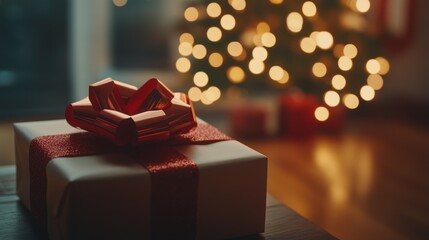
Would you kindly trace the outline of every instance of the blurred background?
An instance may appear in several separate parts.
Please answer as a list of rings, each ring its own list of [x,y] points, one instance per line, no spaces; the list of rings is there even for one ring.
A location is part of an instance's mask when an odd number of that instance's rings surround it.
[[[186,92],[194,102],[198,116],[269,156],[268,192],[279,200],[337,237],[349,239],[374,238],[419,238],[428,233],[429,225],[427,200],[429,195],[428,165],[429,76],[427,59],[429,55],[429,30],[425,25],[429,20],[429,2],[414,0],[334,0],[330,1],[236,0],[205,1],[179,0],[95,0],[53,1],[0,0],[0,165],[14,164],[13,137],[13,122],[62,118],[66,105],[87,96],[88,85],[108,77],[138,86],[155,76],[173,90]]]

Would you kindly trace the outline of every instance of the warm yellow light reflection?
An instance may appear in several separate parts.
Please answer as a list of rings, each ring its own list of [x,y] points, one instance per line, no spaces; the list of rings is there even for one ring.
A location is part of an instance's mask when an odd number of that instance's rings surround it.
[[[213,103],[213,101],[210,96],[209,92],[206,90],[207,91],[203,91],[201,97],[201,102],[206,105],[209,105]]]
[[[223,58],[221,54],[216,52],[209,55],[209,63],[211,66],[216,68],[219,67],[223,64]]]
[[[189,60],[190,59],[184,58],[186,57],[183,57],[179,58],[176,62],[176,68],[179,72],[184,73],[188,72],[190,70],[191,64]]]
[[[315,118],[319,121],[326,121],[329,117],[329,112],[327,108],[322,106],[318,106],[320,107],[317,107],[314,113]]]
[[[383,84],[383,79],[380,75],[376,74],[372,74],[368,76],[367,80],[367,84],[373,88],[375,90],[380,90],[382,88]]]
[[[235,41],[230,43],[229,43],[227,47],[227,50],[230,55],[234,57],[237,57],[241,55],[243,51],[243,47],[242,47],[241,43]]]
[[[253,35],[253,44],[256,46],[261,46],[263,45],[261,39],[262,34],[257,34]]]
[[[194,44],[194,37],[189,33],[182,33],[180,37],[179,38],[179,42],[182,43],[186,42],[192,45]]]
[[[374,58],[379,62],[380,66],[379,74],[384,75],[388,73],[390,69],[390,65],[387,59],[386,59],[382,57],[376,57],[378,58]]]
[[[218,100],[221,96],[221,92],[220,89],[215,86],[211,86],[205,91],[204,92],[206,99],[207,97],[209,101],[214,102]]]
[[[197,20],[199,15],[199,13],[197,9],[198,8],[193,7],[189,7],[185,10],[184,15],[185,19],[190,22],[193,22]]]
[[[231,66],[227,71],[227,76],[230,81],[234,83],[239,83],[243,81],[244,81],[245,75],[245,73],[242,68],[241,68],[237,66]]]
[[[221,12],[221,8],[219,4],[215,2],[211,2],[213,3],[208,4],[207,9],[206,8],[207,13],[210,17],[215,18],[219,16],[220,16]]]
[[[349,58],[345,56],[343,56],[339,58],[338,62],[338,66],[341,70],[346,71],[350,70],[352,68],[353,64],[352,60]]]
[[[317,11],[316,5],[312,2],[310,1],[306,1],[302,6],[302,11],[304,15],[308,17],[312,17],[316,15]]]
[[[338,93],[334,91],[330,90],[325,93],[324,98],[325,103],[329,106],[334,107],[338,105],[340,101],[340,97]]]
[[[235,26],[236,22],[234,17],[228,13],[221,18],[220,23],[223,29],[224,28],[226,30],[232,30]]]
[[[190,43],[186,42],[182,42],[181,44],[180,42],[178,49],[179,53],[183,56],[187,56],[191,55],[192,51],[192,45]]]
[[[278,79],[278,83],[283,84],[287,83],[289,80],[289,73],[285,70],[284,69],[283,76],[279,81]]]
[[[129,0],[113,0],[113,4],[118,7],[122,7],[126,5],[128,1]]]
[[[250,72],[256,75],[256,74],[260,74],[264,71],[265,67],[264,63],[255,59],[251,59],[249,62],[249,65],[248,65]]]
[[[356,8],[359,12],[363,13],[367,12],[370,8],[370,1],[368,0],[356,0]]]
[[[314,75],[315,76],[320,78],[325,76],[327,72],[327,68],[326,65],[320,62],[316,62],[313,66],[312,68],[312,72]]]
[[[313,39],[315,42],[317,38],[317,36],[319,33],[319,31],[313,31],[310,35],[309,37]]]
[[[344,56],[348,57],[348,58],[352,59],[357,56],[358,51],[357,47],[353,44],[348,44],[344,46],[343,52]]]
[[[256,27],[256,29],[257,33],[262,34],[270,31],[270,25],[269,27],[268,23],[264,22],[259,22]]]
[[[375,59],[371,59],[367,61],[366,66],[366,70],[369,72],[367,73],[374,74],[378,74],[381,68],[380,63]]]
[[[346,83],[346,79],[341,75],[337,74],[332,77],[331,83],[333,88],[337,90],[341,90],[345,87]]]
[[[263,47],[255,47],[252,52],[252,55],[255,60],[260,61],[265,61],[267,59],[268,55],[268,54],[267,50]]]
[[[334,40],[332,34],[326,31],[322,31],[318,33],[316,39],[317,46],[321,48],[322,49],[327,49],[331,48],[334,42]]]
[[[356,109],[359,105],[359,100],[357,96],[353,94],[348,93],[343,96],[343,99],[342,99],[345,106],[350,109]]]
[[[280,81],[284,76],[284,72],[285,72],[283,68],[279,66],[272,66],[269,71],[269,75],[272,80],[276,81]]]
[[[246,6],[246,1],[244,0],[231,0],[230,3],[230,4],[235,10],[240,11],[244,10]]]
[[[201,90],[197,87],[191,87],[188,91],[188,95],[191,101],[192,101],[196,102],[201,100],[201,94],[202,94]]]
[[[312,53],[314,52],[316,48],[316,44],[315,40],[309,37],[306,37],[302,39],[300,43],[300,46],[303,52],[308,53]]]
[[[220,28],[216,27],[210,27],[207,31],[207,37],[210,41],[215,42],[219,41],[220,40],[222,36],[222,32],[221,32]]]
[[[192,56],[193,54],[194,58],[198,59],[202,59],[206,56],[207,52],[206,47],[205,49],[204,45],[198,44],[194,46],[192,52]]]
[[[207,85],[209,80],[209,79],[208,75],[204,72],[202,71],[200,71],[194,74],[193,81],[195,85],[199,87],[203,87]]]
[[[262,34],[261,39],[262,45],[266,47],[273,47],[276,43],[276,38],[274,34],[270,32],[266,32]]]
[[[271,3],[275,4],[279,4],[283,3],[283,0],[270,0]]]
[[[296,33],[301,31],[302,30],[303,22],[303,17],[297,12],[292,12],[287,16],[286,20],[286,24],[289,30],[292,32]]]
[[[367,101],[371,101],[375,96],[375,91],[371,86],[367,85],[364,85],[360,90],[360,95],[363,100]]]

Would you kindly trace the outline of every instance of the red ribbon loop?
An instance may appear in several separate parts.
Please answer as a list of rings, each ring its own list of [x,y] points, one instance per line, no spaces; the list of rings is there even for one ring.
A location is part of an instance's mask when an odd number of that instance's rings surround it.
[[[151,79],[138,89],[136,87],[107,78],[89,86],[89,97],[83,99],[77,102],[70,104],[66,109],[66,119],[70,125],[96,133],[109,139],[119,145],[136,145],[142,143],[165,140],[178,133],[184,133],[197,126],[196,118],[194,108],[189,98],[183,93],[174,93],[157,79]]]

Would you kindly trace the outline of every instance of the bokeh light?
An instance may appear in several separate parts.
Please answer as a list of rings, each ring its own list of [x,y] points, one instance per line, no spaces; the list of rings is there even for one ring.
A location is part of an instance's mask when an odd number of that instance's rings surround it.
[[[199,15],[198,9],[194,7],[188,7],[184,12],[184,16],[187,21],[192,22],[196,21],[198,19]]]
[[[334,89],[338,90],[342,90],[346,85],[346,80],[343,75],[337,74],[332,77],[331,84]]]
[[[338,66],[341,70],[346,71],[350,70],[352,68],[353,64],[352,60],[349,58],[345,56],[343,56],[338,59]]]
[[[223,16],[222,17],[220,21],[221,26],[226,30],[232,30],[235,26],[236,22],[234,17],[232,15],[228,14],[227,14]]]
[[[378,74],[381,68],[380,63],[375,59],[371,59],[367,61],[366,66],[366,70],[369,72],[367,73],[374,74]]]
[[[308,53],[313,53],[315,51],[316,47],[316,43],[313,38],[308,37],[304,37],[300,42],[300,47],[303,52]]]
[[[264,22],[259,22],[256,27],[256,29],[257,33],[258,33],[262,34],[270,31],[270,27],[268,23]]]
[[[231,0],[230,3],[230,4],[235,10],[240,11],[244,10],[246,6],[246,1],[244,0]]]
[[[380,75],[376,74],[372,74],[368,76],[367,80],[367,84],[373,88],[375,90],[380,90],[383,86],[384,82],[382,77]]]
[[[317,62],[313,65],[312,69],[312,73],[315,74],[313,75],[320,78],[325,76],[327,72],[327,68],[326,65],[321,62]]]
[[[289,78],[289,73],[285,70],[284,69],[283,76],[280,80],[276,81],[281,84],[286,84],[289,80],[290,76]]]
[[[221,12],[221,8],[219,4],[215,2],[213,2],[207,5],[207,7],[206,11],[207,11],[208,16],[213,17],[211,18],[215,18],[219,16],[220,16]]]
[[[363,100],[367,101],[371,101],[375,97],[375,93],[374,89],[370,86],[368,85],[363,86],[360,90],[360,95]]]
[[[255,47],[252,52],[252,55],[255,60],[261,61],[265,61],[267,59],[268,55],[268,54],[267,50],[263,47]]]
[[[185,73],[189,71],[191,66],[191,62],[189,61],[190,60],[184,57],[179,58],[176,62],[176,68],[179,72],[184,73]]]
[[[194,36],[193,38],[192,34],[188,33],[182,33],[179,38],[179,42],[182,43],[186,42],[192,45],[194,44]]]
[[[338,105],[340,101],[340,97],[338,93],[334,91],[330,90],[325,93],[324,98],[325,103],[329,106],[334,107]]]
[[[303,17],[297,12],[292,12],[287,16],[286,20],[286,24],[288,29],[292,32],[296,33],[301,31],[303,26]]]
[[[241,55],[243,51],[243,48],[240,42],[234,41],[235,42],[230,42],[227,47],[227,50],[230,55],[234,57],[237,57]]]
[[[367,12],[370,8],[370,4],[371,5],[369,0],[356,0],[356,8],[359,12],[363,13]]]
[[[231,66],[227,71],[227,76],[230,81],[234,83],[239,83],[244,81],[245,77],[245,73],[243,69],[237,66]]]
[[[190,43],[186,42],[182,42],[181,44],[180,42],[178,49],[179,53],[183,56],[188,56],[192,54],[192,45]]]
[[[113,4],[117,7],[122,7],[126,5],[128,1],[129,0],[113,0]]]
[[[327,49],[331,48],[334,42],[334,40],[332,34],[326,31],[322,31],[317,34],[316,41],[317,46],[321,48],[322,49]]]
[[[193,79],[194,84],[199,87],[203,87],[207,85],[209,81],[209,77],[208,76],[205,72],[201,71],[195,73]]]
[[[264,63],[261,61],[255,59],[251,59],[249,62],[249,69],[251,73],[256,74],[260,74],[264,71],[265,67]]]
[[[284,76],[284,72],[285,72],[283,68],[282,67],[275,65],[277,66],[272,66],[269,71],[269,75],[272,80],[276,81],[280,81]]]
[[[274,34],[270,32],[266,32],[262,34],[261,38],[261,42],[263,46],[268,47],[273,47],[276,43],[276,38]]]
[[[312,17],[316,15],[317,11],[316,5],[312,2],[310,1],[306,1],[302,6],[302,11],[304,15],[308,17]]]
[[[390,69],[390,65],[388,61],[388,60],[383,57],[376,57],[378,58],[374,58],[379,62],[380,66],[379,74],[384,75],[388,73]]]
[[[326,121],[329,117],[329,112],[327,108],[322,106],[320,106],[316,108],[314,114],[315,118],[319,121]]]
[[[207,31],[207,37],[210,41],[215,42],[219,41],[221,39],[222,35],[222,30],[221,32],[220,28],[216,27],[210,27]]]
[[[345,106],[350,109],[356,109],[359,105],[359,100],[357,96],[353,94],[349,93],[343,96],[343,99],[342,99]]]
[[[353,44],[346,44],[343,49],[343,52],[344,56],[348,57],[348,58],[352,59],[356,57],[358,53],[358,51],[357,47]]]
[[[223,63],[223,58],[221,54],[216,52],[209,54],[209,63],[211,66],[216,68],[221,66]]]
[[[206,56],[207,52],[207,51],[204,45],[200,44],[198,44],[194,46],[192,52],[192,56],[193,54],[194,58],[198,59],[202,59]]]
[[[202,94],[201,90],[197,87],[191,87],[188,91],[188,95],[191,101],[192,101],[196,102],[201,100],[201,96]]]

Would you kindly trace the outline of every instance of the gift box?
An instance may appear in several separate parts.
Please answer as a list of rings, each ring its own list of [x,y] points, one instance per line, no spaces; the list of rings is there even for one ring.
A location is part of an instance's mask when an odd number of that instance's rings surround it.
[[[234,106],[229,110],[229,117],[230,129],[233,135],[233,136],[249,138],[257,138],[266,137],[268,134],[267,126],[268,112],[263,106],[254,105],[250,104],[243,104]]]
[[[138,146],[114,147],[94,134],[71,127],[64,119],[14,124],[17,173],[17,193],[23,204],[34,217],[39,225],[46,228],[51,239],[120,239],[179,238],[220,239],[236,237],[263,232],[265,223],[265,209],[267,161],[266,157],[234,140],[226,138],[220,141],[205,141],[201,144],[185,142],[156,143]],[[200,120],[197,128],[203,128],[202,139],[208,139],[217,134],[216,129]],[[184,172],[174,171],[180,157],[197,166]],[[151,174],[163,170],[167,177]],[[46,158],[53,158],[45,164],[38,162]],[[88,150],[93,144],[98,146]]]
[[[312,96],[309,96],[297,93],[290,94],[285,94],[279,98],[279,132],[281,136],[294,137],[300,138],[301,137],[308,137],[313,135],[317,132],[317,128],[318,124],[314,116],[314,112],[318,105],[317,99]]]

